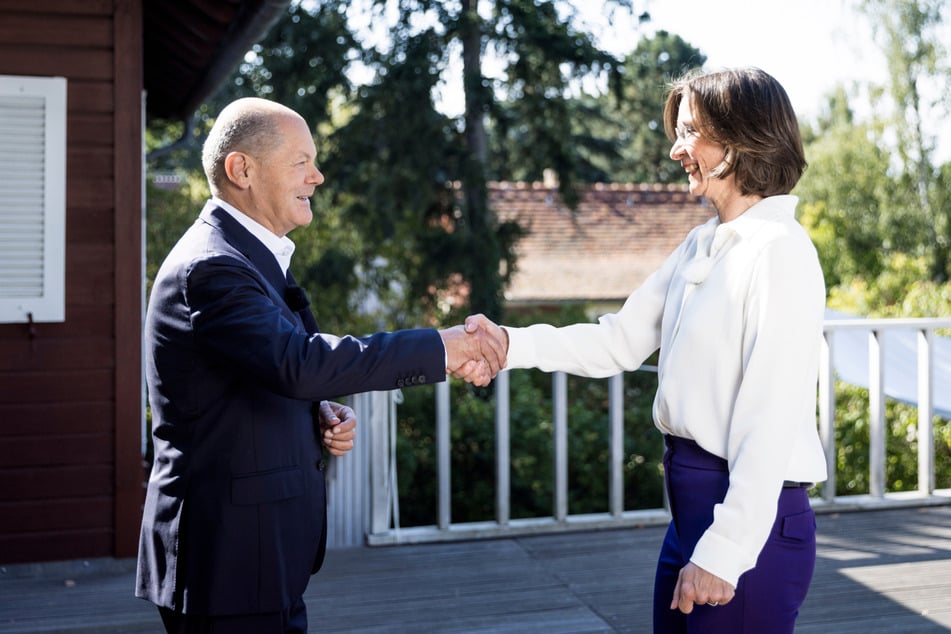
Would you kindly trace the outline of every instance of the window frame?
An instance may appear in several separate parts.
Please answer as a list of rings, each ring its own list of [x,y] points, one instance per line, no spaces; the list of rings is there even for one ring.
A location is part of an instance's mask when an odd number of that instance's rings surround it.
[[[18,191],[16,179],[0,180],[0,230],[7,235],[0,235],[0,247],[13,245],[29,231],[35,232],[36,219],[33,212],[41,213],[42,237],[30,239],[42,250],[40,257],[43,269],[39,286],[34,285],[20,292],[12,282],[10,288],[4,289],[0,278],[0,323],[45,322],[65,322],[65,236],[67,84],[65,77],[43,77],[0,75],[0,117],[14,119],[14,113],[24,111],[23,104],[41,99],[43,103],[42,129],[38,130],[43,146],[42,167],[32,172],[23,172],[30,177],[19,180],[21,184],[39,177],[41,181],[42,201],[39,206],[23,211],[22,224],[12,201],[19,191],[27,192],[26,185]],[[14,165],[18,154],[15,140],[5,145],[0,138],[0,164]],[[10,280],[18,267],[14,260],[0,261],[0,277]],[[30,221],[35,227],[23,228]]]

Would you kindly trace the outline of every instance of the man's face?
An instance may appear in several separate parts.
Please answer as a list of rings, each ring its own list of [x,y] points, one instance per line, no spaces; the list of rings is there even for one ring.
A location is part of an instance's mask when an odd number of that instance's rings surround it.
[[[254,165],[249,191],[251,208],[243,211],[277,235],[282,237],[295,228],[308,225],[314,219],[310,201],[316,188],[324,183],[324,177],[315,165],[316,147],[305,120],[292,116],[286,116],[279,119],[281,141],[276,148],[264,155],[251,157]]]

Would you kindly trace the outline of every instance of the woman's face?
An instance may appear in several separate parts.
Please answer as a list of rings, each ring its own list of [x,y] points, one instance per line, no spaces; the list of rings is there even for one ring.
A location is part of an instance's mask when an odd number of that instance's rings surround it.
[[[739,193],[733,174],[721,178],[710,175],[711,171],[722,163],[726,155],[725,147],[702,136],[694,126],[694,121],[689,94],[684,94],[679,106],[676,129],[676,138],[670,152],[670,158],[681,163],[688,176],[689,190],[691,194],[707,197],[719,210],[724,202]]]

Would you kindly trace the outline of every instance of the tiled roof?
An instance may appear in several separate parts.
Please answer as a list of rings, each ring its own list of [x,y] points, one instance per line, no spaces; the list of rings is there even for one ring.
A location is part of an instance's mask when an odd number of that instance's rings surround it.
[[[570,301],[622,302],[676,247],[692,228],[707,221],[715,213],[706,201],[689,194],[685,185],[641,185],[595,184],[582,188],[577,208],[574,212],[561,202],[556,187],[540,183],[489,182],[490,202],[500,220],[516,220],[528,233],[517,244],[516,272],[505,297],[509,304],[545,304]]]

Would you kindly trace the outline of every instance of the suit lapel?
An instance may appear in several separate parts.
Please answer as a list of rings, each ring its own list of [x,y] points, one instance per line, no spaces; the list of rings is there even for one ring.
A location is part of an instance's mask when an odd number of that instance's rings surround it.
[[[216,206],[209,204],[202,211],[200,217],[205,221],[219,228],[225,235],[230,243],[244,255],[281,297],[283,295],[287,283],[273,254],[263,243],[247,230],[236,220],[224,210]]]
[[[281,269],[274,256],[268,248],[228,213],[219,207],[209,203],[199,215],[202,220],[220,229],[225,235],[230,243],[245,256],[287,306],[287,290],[289,285],[298,286],[289,270],[286,278],[282,273]],[[318,324],[308,307],[298,311],[288,305],[291,313],[300,320],[302,326],[309,333],[318,332]]]

